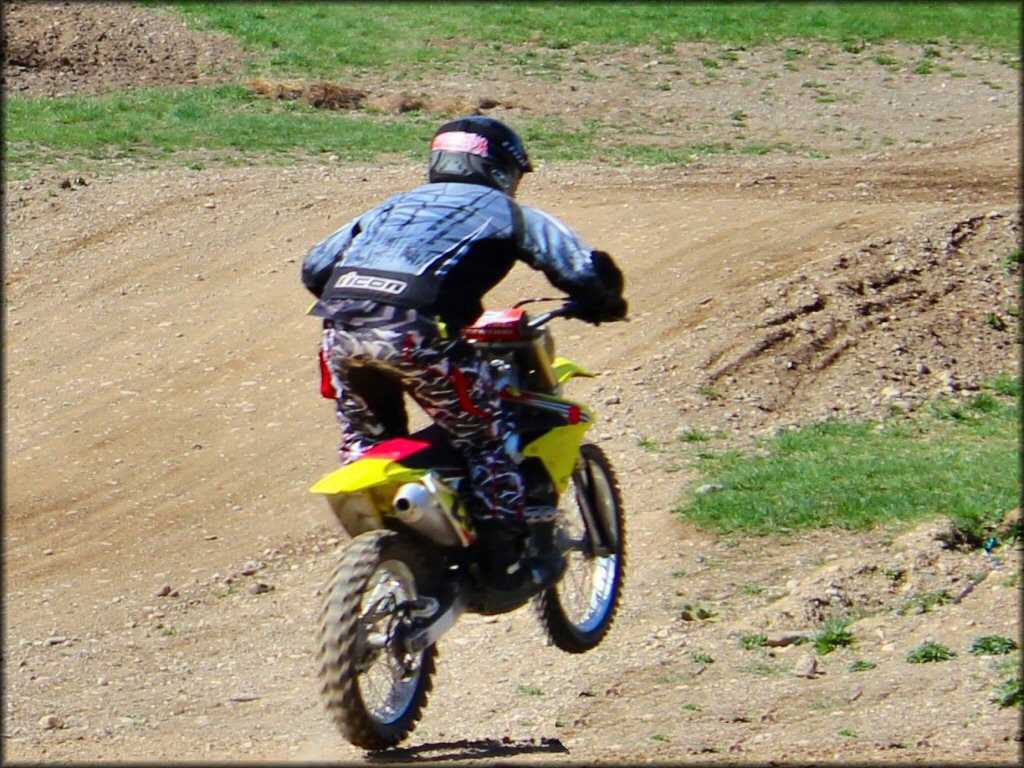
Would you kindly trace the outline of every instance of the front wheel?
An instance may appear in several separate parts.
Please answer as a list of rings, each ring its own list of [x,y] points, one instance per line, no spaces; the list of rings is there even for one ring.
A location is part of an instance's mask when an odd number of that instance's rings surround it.
[[[349,742],[368,751],[392,748],[412,731],[420,717],[433,683],[437,650],[433,645],[413,654],[403,647],[402,638],[408,628],[410,602],[420,596],[431,572],[415,542],[392,531],[374,530],[356,537],[347,546],[329,584],[323,604],[318,658],[322,697],[330,717]]]
[[[612,625],[623,585],[626,553],[624,517],[619,486],[610,463],[601,449],[594,444],[583,444],[577,467],[573,474],[572,493],[567,493],[559,507],[555,531],[555,543],[565,554],[567,565],[564,576],[558,584],[535,598],[534,607],[551,643],[568,653],[582,653],[598,645]]]

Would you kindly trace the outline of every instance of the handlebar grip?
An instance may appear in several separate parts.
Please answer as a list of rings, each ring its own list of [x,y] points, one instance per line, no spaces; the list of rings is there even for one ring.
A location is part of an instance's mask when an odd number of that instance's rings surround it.
[[[529,321],[528,326],[532,329],[536,329],[545,325],[554,319],[561,317],[571,318],[574,317],[573,310],[575,302],[570,301],[566,301],[562,306],[544,313],[536,317]]]

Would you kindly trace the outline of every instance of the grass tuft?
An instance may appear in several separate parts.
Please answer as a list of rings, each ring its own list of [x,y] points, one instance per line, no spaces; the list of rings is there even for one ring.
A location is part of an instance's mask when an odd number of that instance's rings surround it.
[[[930,612],[936,607],[947,604],[952,603],[954,598],[945,590],[941,590],[923,593],[914,596],[905,601],[897,611],[897,615],[909,615],[922,614]]]
[[[851,619],[845,618],[838,618],[827,621],[814,637],[813,642],[815,649],[820,655],[825,655],[839,648],[853,646],[854,638],[848,627]]]
[[[908,662],[913,663],[929,663],[945,661],[955,658],[957,654],[947,647],[939,643],[932,641],[925,641],[920,645],[909,653],[907,657]]]
[[[971,654],[980,656],[985,655],[1006,655],[1018,648],[1018,644],[1011,638],[995,635],[991,635],[976,639],[972,644],[969,650]]]
[[[1024,700],[1024,691],[1022,691],[1022,684],[1020,676],[1003,681],[997,688],[994,697],[997,704],[1002,708],[1013,706],[1021,707]]]
[[[767,642],[767,636],[763,634],[742,632],[738,637],[738,641],[741,647],[747,650],[765,646]]]

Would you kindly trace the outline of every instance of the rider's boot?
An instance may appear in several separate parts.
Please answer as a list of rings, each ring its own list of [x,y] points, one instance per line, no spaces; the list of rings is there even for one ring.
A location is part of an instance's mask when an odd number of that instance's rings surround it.
[[[477,522],[478,541],[482,579],[487,587],[505,593],[511,602],[522,601],[556,584],[565,570],[565,558],[557,551],[551,550],[535,555],[523,556],[524,543],[529,533],[525,523],[487,519]]]

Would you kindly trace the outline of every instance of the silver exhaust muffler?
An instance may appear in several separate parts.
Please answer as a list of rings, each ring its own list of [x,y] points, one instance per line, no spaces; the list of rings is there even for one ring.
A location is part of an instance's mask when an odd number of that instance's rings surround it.
[[[402,522],[436,543],[448,547],[459,547],[468,546],[474,538],[467,525],[456,512],[459,507],[458,494],[433,472],[428,472],[420,481],[405,483],[397,491],[392,502],[395,514]]]

